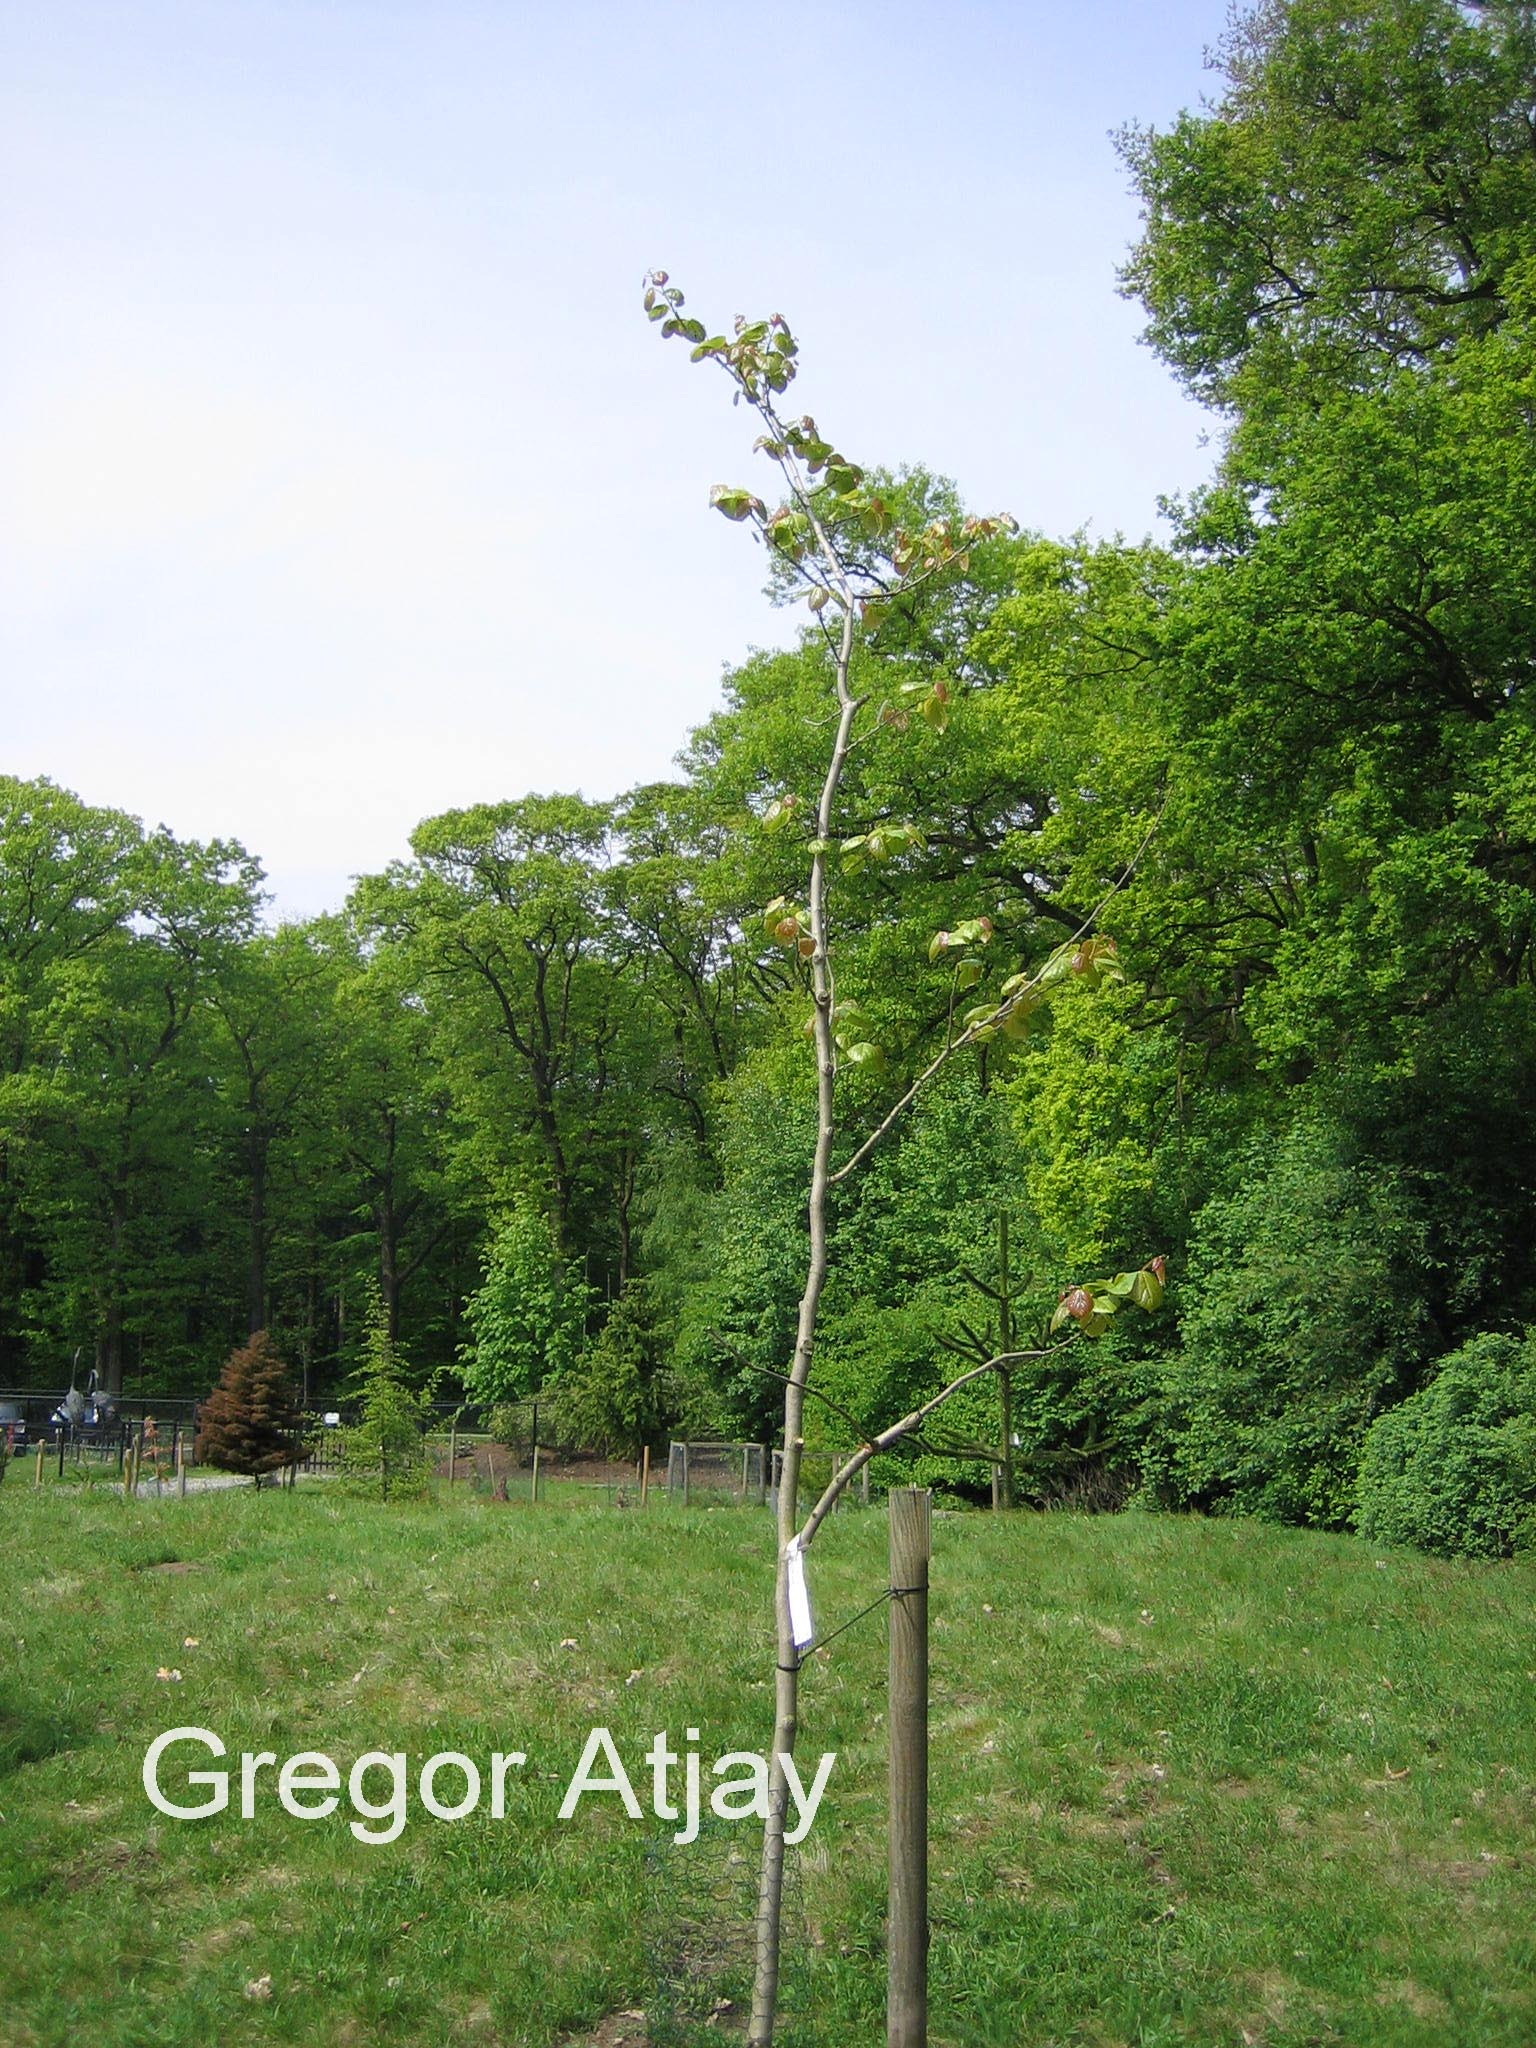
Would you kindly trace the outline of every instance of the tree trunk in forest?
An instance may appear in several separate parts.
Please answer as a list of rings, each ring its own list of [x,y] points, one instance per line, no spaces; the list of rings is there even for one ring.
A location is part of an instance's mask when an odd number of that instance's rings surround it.
[[[96,1367],[98,1390],[116,1395],[122,1392],[124,1335],[123,1278],[126,1231],[126,1195],[119,1180],[110,1197],[109,1244],[101,1327],[96,1343]]]
[[[266,1292],[267,1221],[266,1217],[267,1147],[264,1139],[257,1137],[252,1140],[248,1155],[249,1188],[246,1305],[247,1334],[252,1335],[267,1327]]]
[[[399,1224],[390,1190],[386,1189],[380,1192],[375,1204],[376,1225],[379,1239],[379,1284],[388,1337],[392,1344],[399,1339]]]

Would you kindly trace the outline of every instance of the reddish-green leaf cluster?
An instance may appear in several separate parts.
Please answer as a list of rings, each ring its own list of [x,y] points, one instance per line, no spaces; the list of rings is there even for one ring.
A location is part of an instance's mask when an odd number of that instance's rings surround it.
[[[1083,1336],[1094,1337],[1102,1335],[1119,1309],[1127,1302],[1148,1312],[1156,1311],[1164,1299],[1166,1280],[1166,1260],[1160,1254],[1141,1268],[1088,1286],[1076,1286],[1063,1292],[1049,1322],[1049,1332],[1053,1335],[1072,1322]]]

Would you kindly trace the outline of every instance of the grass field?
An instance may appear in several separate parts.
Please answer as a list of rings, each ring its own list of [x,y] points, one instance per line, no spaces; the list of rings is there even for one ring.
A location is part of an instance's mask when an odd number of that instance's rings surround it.
[[[0,1658],[0,2043],[34,2044],[557,2044],[639,2032],[613,2015],[644,2010],[653,2043],[720,2040],[744,1987],[741,1915],[755,1860],[751,1827],[712,1822],[689,1848],[602,1798],[563,1824],[555,1812],[590,1726],[608,1724],[646,1799],[638,1758],[655,1730],[699,1727],[704,1759],[769,1740],[763,1600],[773,1533],[762,1511],[500,1506],[466,1500],[384,1510],[323,1486],[130,1503],[89,1488],[31,1489],[19,1464],[0,1494],[6,1565]],[[1353,2048],[1530,2048],[1536,2028],[1536,1568],[1455,1566],[1304,1533],[1134,1514],[1113,1518],[958,1515],[937,1521],[933,1573],[932,2040],[956,2048],[1340,2043]],[[810,1663],[802,1752],[839,1752],[819,1821],[793,1860],[785,2048],[883,2040],[883,1622],[878,1611]],[[341,1814],[300,1823],[263,1794],[253,1820],[172,1821],[152,1810],[139,1781],[145,1747],[177,1724],[212,1728],[231,1750],[323,1750],[345,1768],[364,1749],[529,1753],[504,1820],[433,1821],[417,1807],[393,1845],[360,1846]],[[885,1582],[883,1515],[840,1516],[818,1540],[811,1577],[824,1630],[865,1605]]]

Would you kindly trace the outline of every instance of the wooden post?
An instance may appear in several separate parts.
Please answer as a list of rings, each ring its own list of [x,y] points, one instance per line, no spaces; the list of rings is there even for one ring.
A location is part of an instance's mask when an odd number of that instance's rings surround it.
[[[1003,1366],[999,1372],[999,1404],[1002,1460],[998,1503],[1003,1511],[1012,1511],[1015,1505],[1015,1473],[1013,1444],[1011,1366]],[[999,1212],[999,1348],[1006,1355],[1013,1350],[1012,1294],[1010,1277],[1008,1216],[1006,1209]]]
[[[45,1450],[45,1443],[40,1439],[37,1449],[36,1469],[34,1483],[35,1488],[41,1488]]]
[[[768,1446],[761,1443],[755,1446],[758,1454],[758,1474],[755,1495],[756,1504],[760,1507],[765,1504],[767,1488]]]
[[[643,1509],[647,1503],[650,1469],[650,1445],[645,1444],[642,1451],[640,1482],[640,1504]]]
[[[539,1499],[540,1459],[540,1448],[536,1440],[533,1448],[531,1500],[533,1504],[537,1504]]]
[[[868,1508],[871,1500],[870,1461],[867,1461],[861,1469],[861,1506]]]
[[[179,1496],[185,1497],[187,1490],[186,1459],[186,1437],[178,1431],[176,1442],[176,1476]]]
[[[681,1445],[682,1455],[682,1503],[685,1508],[689,1505],[690,1493],[690,1473],[689,1446],[686,1441]]]
[[[740,1496],[741,1503],[745,1505],[748,1483],[750,1451],[750,1447],[744,1443],[742,1451],[742,1462]]]
[[[891,1603],[889,1638],[889,1831],[887,2048],[927,2048],[927,1956],[929,1936],[927,1900],[928,1660],[928,1595],[932,1494],[924,1488],[895,1488],[888,1494]]]

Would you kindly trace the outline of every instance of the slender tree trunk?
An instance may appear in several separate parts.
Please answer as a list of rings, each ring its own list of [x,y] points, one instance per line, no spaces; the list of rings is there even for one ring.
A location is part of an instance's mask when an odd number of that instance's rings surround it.
[[[768,2048],[772,2041],[779,1985],[785,1833],[788,1795],[783,1759],[793,1753],[798,1727],[798,1651],[789,1617],[787,1551],[798,1528],[798,1501],[805,1390],[811,1366],[819,1302],[827,1271],[827,1204],[835,1114],[835,1045],[832,1021],[832,976],[828,957],[825,906],[825,855],[813,855],[808,907],[811,925],[818,1120],[808,1207],[810,1245],[806,1283],[799,1307],[795,1354],[785,1397],[784,1432],[777,1521],[775,1720],[756,1927],[756,1965],[748,2048]],[[833,809],[847,754],[857,702],[849,693],[847,677],[853,634],[852,602],[845,607],[838,662],[837,689],[840,711],[837,734],[818,809],[817,837],[823,841],[831,836]]]
[[[103,1324],[96,1348],[97,1388],[115,1396],[122,1392],[124,1335],[123,1295],[126,1236],[126,1202],[115,1189],[111,1201],[105,1299],[103,1306]]]
[[[265,1143],[259,1137],[253,1140],[249,1156],[248,1242],[246,1304],[248,1334],[253,1335],[267,1325],[265,1301],[267,1230],[266,1209],[267,1152]]]
[[[637,1161],[633,1150],[626,1148],[623,1153],[616,1202],[619,1242],[618,1286],[621,1292],[630,1277],[633,1255],[631,1212],[635,1190]]]
[[[1011,1367],[1004,1366],[999,1369],[999,1398],[1002,1454],[1001,1473],[1001,1508],[1010,1512],[1015,1506],[1015,1480],[1013,1446]],[[1012,1305],[1009,1260],[1009,1231],[1007,1211],[999,1213],[999,1353],[1006,1355],[1013,1351]]]
[[[376,1203],[376,1224],[379,1241],[379,1284],[388,1337],[392,1344],[399,1339],[399,1241],[400,1227],[390,1189],[386,1186],[381,1190]]]

